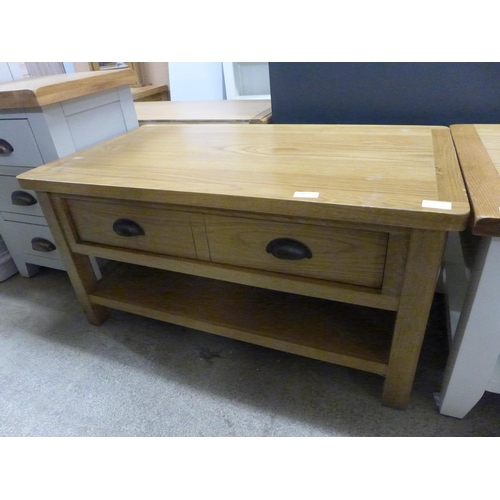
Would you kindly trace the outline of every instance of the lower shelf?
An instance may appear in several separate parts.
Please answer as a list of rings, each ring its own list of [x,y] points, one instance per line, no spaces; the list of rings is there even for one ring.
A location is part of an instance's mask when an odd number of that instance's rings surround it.
[[[395,312],[375,309],[258,288],[134,265],[120,264],[100,281],[90,297],[92,303],[116,309],[263,346],[382,375],[386,373],[395,318]]]

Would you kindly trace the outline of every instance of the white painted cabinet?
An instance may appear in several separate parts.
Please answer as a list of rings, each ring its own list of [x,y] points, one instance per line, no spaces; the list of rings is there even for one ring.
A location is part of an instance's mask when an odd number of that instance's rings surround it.
[[[444,284],[449,314],[450,334],[450,351],[439,396],[440,414],[462,419],[470,412],[486,392],[500,394],[500,207],[500,158],[498,151],[500,124],[459,124],[450,126],[471,206],[471,215],[468,229],[461,233],[460,240],[456,235],[450,234],[444,260]]]
[[[27,278],[36,273],[40,266],[65,269],[34,192],[21,189],[15,177],[29,169],[74,153],[102,141],[136,128],[138,123],[129,85],[135,80],[135,74],[130,70],[100,73],[95,72],[45,77],[0,83],[0,233],[20,273]]]
[[[456,234],[451,237],[446,249],[444,267],[445,287],[448,306],[450,333],[450,352],[439,399],[440,413],[457,418],[464,418],[486,392],[500,393],[500,309],[498,305],[498,285],[500,281],[500,238],[483,236],[471,236],[467,244],[462,248]],[[469,258],[465,258],[464,248],[468,251]],[[471,248],[471,240],[475,243]]]

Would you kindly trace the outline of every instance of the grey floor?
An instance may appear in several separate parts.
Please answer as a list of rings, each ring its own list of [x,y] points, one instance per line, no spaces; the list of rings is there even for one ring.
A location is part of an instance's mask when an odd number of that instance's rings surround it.
[[[107,321],[98,327],[89,324],[79,306],[66,273],[45,268],[30,280],[16,275],[0,284],[0,436],[319,436],[500,436],[500,395],[487,394],[463,420],[439,415],[433,395],[440,389],[447,353],[442,295],[436,296],[409,406],[404,412],[382,406],[380,402],[383,379],[378,376],[268,349],[113,310]]]

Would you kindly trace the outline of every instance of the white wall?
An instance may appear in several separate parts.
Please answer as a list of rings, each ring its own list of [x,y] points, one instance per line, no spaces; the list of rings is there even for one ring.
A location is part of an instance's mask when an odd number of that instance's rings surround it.
[[[90,71],[92,70],[91,66],[89,62],[72,62],[75,72],[85,72]]]
[[[169,62],[169,69],[170,92],[172,101],[220,100],[224,99],[224,88],[223,79],[222,62]]]
[[[169,62],[140,62],[139,64],[141,73],[142,81],[144,85],[152,84],[153,85],[169,85]]]

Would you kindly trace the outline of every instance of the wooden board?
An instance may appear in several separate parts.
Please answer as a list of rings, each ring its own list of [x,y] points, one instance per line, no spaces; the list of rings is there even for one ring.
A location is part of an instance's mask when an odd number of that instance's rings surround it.
[[[462,230],[469,215],[469,204],[456,157],[450,153],[451,137],[446,127],[425,127],[305,125],[270,125],[256,127],[240,124],[172,124],[142,127],[78,153],[32,170],[19,176],[20,184],[25,188],[57,193],[87,195],[120,199],[136,199],[136,192],[140,189],[140,200],[145,201],[347,221],[354,222],[440,230]]]
[[[394,321],[394,313],[240,285],[137,266],[121,265],[101,281],[90,295],[90,300],[94,304],[118,309],[256,344],[384,375],[386,371]]]
[[[146,100],[151,100],[161,102],[166,100],[169,94],[169,85],[144,85],[137,87],[132,87],[131,91],[134,101],[145,99]]]
[[[173,101],[151,102],[134,102],[139,123],[178,122],[237,122],[260,123],[268,123],[271,115],[271,100],[213,100],[211,101]]]
[[[28,78],[0,83],[0,109],[39,107],[75,98],[121,86],[134,84],[136,77],[134,71],[130,69],[95,72],[83,72],[53,75],[33,78]]]
[[[451,129],[460,164],[469,195],[472,211],[472,215],[469,226],[474,234],[486,236],[500,236],[500,125],[453,125]]]

